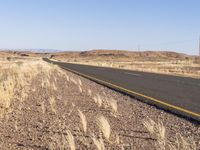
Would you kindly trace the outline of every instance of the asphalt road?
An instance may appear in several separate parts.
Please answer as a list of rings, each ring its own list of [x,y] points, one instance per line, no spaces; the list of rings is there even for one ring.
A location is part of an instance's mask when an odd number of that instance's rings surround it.
[[[53,62],[62,67],[63,68],[105,85],[112,88],[130,95],[138,99],[157,106],[164,109],[182,116],[191,118],[200,121],[200,80],[191,78],[181,77],[151,73],[147,73],[143,72],[109,68],[91,66],[58,62]],[[47,58],[43,60],[49,61]]]

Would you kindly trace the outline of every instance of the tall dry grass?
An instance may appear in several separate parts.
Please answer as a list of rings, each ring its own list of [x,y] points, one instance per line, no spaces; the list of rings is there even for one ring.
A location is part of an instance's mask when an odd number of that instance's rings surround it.
[[[1,60],[0,63],[0,117],[3,117],[5,113],[9,111],[12,100],[17,100],[15,99],[22,101],[27,98],[30,89],[32,89],[31,84],[34,78],[39,74],[45,74],[45,76],[47,76],[52,72],[56,71],[59,72],[63,72],[58,67],[45,62],[40,59],[22,59],[18,60],[16,59],[14,60]],[[49,80],[45,79],[45,80],[41,82],[43,87],[46,86],[50,86]]]
[[[99,127],[99,128],[103,134],[103,135],[105,138],[105,139],[109,141],[109,140],[111,133],[111,128],[108,120],[103,116],[98,116],[97,119],[97,124]]]

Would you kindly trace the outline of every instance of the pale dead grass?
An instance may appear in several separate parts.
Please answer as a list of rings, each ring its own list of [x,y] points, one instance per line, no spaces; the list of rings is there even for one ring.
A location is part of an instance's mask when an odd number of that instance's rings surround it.
[[[156,141],[155,145],[157,149],[162,150],[168,150],[166,149],[175,150],[197,150],[196,143],[194,142],[192,137],[186,138],[185,138],[180,134],[177,133],[175,139],[177,140],[173,141],[170,141],[166,134],[166,130],[165,127],[161,121],[160,122],[156,122],[149,118],[143,122],[143,124],[152,136],[152,137],[156,139]]]
[[[93,142],[97,149],[98,150],[105,150],[105,147],[104,142],[102,138],[97,139],[96,137],[92,137]]]
[[[103,116],[98,116],[97,119],[97,124],[99,128],[103,134],[103,135],[105,138],[105,139],[109,141],[109,140],[111,133],[111,128],[109,123],[107,119],[108,118],[106,118]]]
[[[67,139],[70,150],[75,150],[76,149],[74,137],[69,129],[67,132]]]
[[[0,117],[2,118],[5,113],[11,111],[10,105],[11,105],[12,100],[17,99],[21,100],[22,101],[27,98],[29,91],[34,87],[31,87],[31,83],[34,78],[39,74],[46,74],[48,77],[51,72],[52,72],[56,70],[60,73],[63,72],[57,66],[49,64],[45,62],[40,59],[22,59],[18,60],[16,59],[12,61],[5,60],[0,62]],[[46,87],[51,87],[51,86],[56,90],[57,88],[53,82],[52,86],[49,81],[49,78],[45,78],[47,79],[43,79],[41,84],[43,88]],[[14,94],[18,92],[18,95]]]
[[[81,120],[82,128],[85,134],[86,134],[87,130],[87,121],[86,117],[81,110],[78,109],[78,113]]]
[[[55,97],[51,96],[49,99],[49,101],[51,108],[52,112],[56,114],[56,104]]]
[[[113,99],[110,99],[109,101],[112,111],[113,115],[117,115],[118,111],[118,108],[117,101]]]

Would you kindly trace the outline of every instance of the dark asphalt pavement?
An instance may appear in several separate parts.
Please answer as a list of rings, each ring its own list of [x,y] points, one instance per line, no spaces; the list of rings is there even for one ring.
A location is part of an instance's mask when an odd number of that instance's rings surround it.
[[[92,81],[98,79],[102,81],[103,85],[109,83],[107,86],[128,94],[146,102],[157,106],[170,111],[174,113],[195,119],[200,121],[200,80],[191,78],[181,77],[151,73],[140,72],[138,71],[133,71],[117,69],[100,67],[91,66],[66,63],[58,62],[53,62],[66,69],[82,75],[88,78],[92,77]],[[47,58],[43,60],[49,61]]]

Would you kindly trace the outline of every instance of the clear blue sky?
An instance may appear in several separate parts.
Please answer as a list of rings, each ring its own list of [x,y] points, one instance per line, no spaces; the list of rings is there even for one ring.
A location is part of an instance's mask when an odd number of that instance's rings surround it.
[[[192,54],[198,54],[198,39],[200,32],[200,0],[0,0],[0,48],[23,49],[34,48],[69,50],[107,49],[118,49],[137,50],[139,44],[142,50],[174,50],[178,52],[182,52]]]

